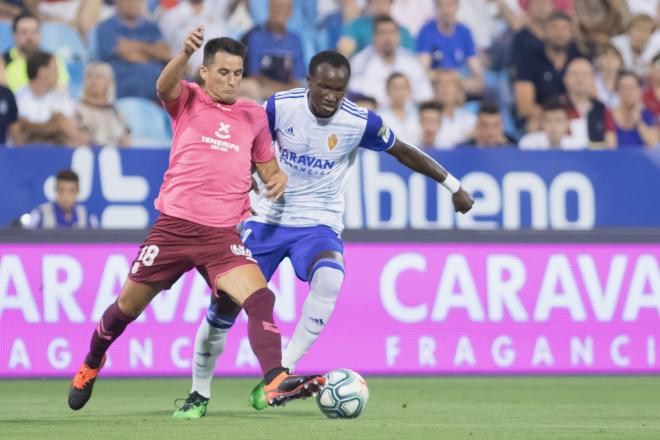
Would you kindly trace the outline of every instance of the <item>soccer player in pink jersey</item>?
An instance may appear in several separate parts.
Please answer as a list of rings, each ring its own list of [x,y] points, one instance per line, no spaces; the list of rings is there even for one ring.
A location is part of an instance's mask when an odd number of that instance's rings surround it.
[[[189,57],[202,46],[204,29],[198,28],[187,36],[184,50],[166,65],[157,82],[157,91],[173,121],[174,133],[169,164],[155,205],[161,214],[142,245],[118,298],[104,313],[97,328],[92,335],[89,353],[73,379],[69,390],[68,405],[75,410],[82,408],[90,398],[95,380],[106,359],[105,352],[160,291],[169,289],[183,273],[195,267],[203,276],[219,302],[233,302],[242,306],[248,316],[248,334],[250,343],[264,374],[264,392],[272,406],[310,395],[326,382],[322,376],[291,376],[281,365],[281,335],[273,319],[274,296],[249,250],[244,247],[236,230],[236,225],[250,215],[251,170],[253,163],[259,175],[267,184],[269,196],[276,199],[282,196],[288,178],[275,159],[267,118],[264,109],[256,103],[236,98],[242,75],[246,49],[242,44],[229,38],[210,39],[204,47],[204,58],[200,73],[205,85],[201,87],[182,80]]]

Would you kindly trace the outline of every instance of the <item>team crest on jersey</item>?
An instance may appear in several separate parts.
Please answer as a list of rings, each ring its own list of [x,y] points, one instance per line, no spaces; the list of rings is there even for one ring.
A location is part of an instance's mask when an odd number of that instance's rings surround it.
[[[333,150],[337,144],[338,143],[338,139],[337,135],[333,133],[329,136],[327,141],[329,150]]]
[[[231,252],[235,255],[244,257],[251,261],[255,262],[256,264],[256,260],[252,257],[252,253],[251,250],[242,245],[231,244],[230,248]]]
[[[382,138],[384,142],[388,143],[390,136],[390,130],[388,126],[383,122],[381,127],[378,133],[378,136]]]

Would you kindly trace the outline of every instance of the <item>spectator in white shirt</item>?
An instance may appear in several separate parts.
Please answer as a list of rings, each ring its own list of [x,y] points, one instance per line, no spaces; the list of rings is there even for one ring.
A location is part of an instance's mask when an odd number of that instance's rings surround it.
[[[542,108],[541,121],[541,131],[530,133],[521,138],[518,145],[521,150],[545,150],[552,149],[573,150],[586,148],[586,146],[568,135],[569,131],[569,119],[563,103],[558,98],[549,98],[544,104]]]
[[[384,120],[396,134],[398,138],[407,143],[414,143],[419,137],[420,128],[418,111],[415,104],[411,100],[411,88],[410,83],[406,76],[400,73],[393,73],[387,80],[387,91],[390,103],[389,107],[379,111],[380,115]]]
[[[435,94],[435,98],[443,107],[442,126],[439,131],[435,141],[436,148],[443,149],[450,149],[465,142],[472,137],[477,121],[477,116],[471,112],[462,107],[465,101],[465,94],[462,85],[461,79],[458,72],[454,70],[437,70],[435,74],[434,88]]]
[[[16,144],[45,143],[72,146],[78,146],[83,143],[84,139],[74,118],[75,104],[68,96],[56,88],[58,77],[58,70],[55,57],[49,53],[38,51],[27,59],[27,70],[29,84],[18,91],[16,95],[19,117]]]
[[[623,67],[623,61],[620,53],[613,45],[609,44],[608,45],[598,46],[595,51],[595,58],[594,62],[595,70],[595,81],[597,97],[603,103],[610,109],[619,105],[619,98],[616,89],[616,84],[618,73]]]
[[[424,69],[414,54],[401,46],[401,38],[399,28],[392,18],[388,16],[374,17],[374,40],[373,45],[369,46],[355,56],[351,62],[353,73],[349,88],[352,90],[375,98],[380,106],[387,106],[389,102],[387,95],[386,84],[387,78],[393,73],[398,72],[402,73],[410,80],[413,100],[419,102],[431,99],[433,94],[430,82]]]
[[[227,0],[184,0],[172,8],[164,12],[158,21],[158,25],[173,54],[179,53],[183,48],[184,42],[190,30],[202,26],[205,30],[204,34],[206,40],[227,34],[227,22],[228,4]],[[197,77],[199,69],[202,65],[203,51],[199,50],[192,55],[187,66],[189,76]]]
[[[660,33],[656,29],[656,25],[651,17],[644,15],[638,15],[633,17],[627,27],[626,33],[613,38],[612,43],[619,51],[623,59],[625,68],[632,71],[643,78],[648,76],[652,59],[660,50]]]
[[[428,101],[420,104],[419,114],[420,136],[416,143],[418,145],[423,149],[436,149],[436,139],[441,128],[442,124],[442,105],[436,101]]]

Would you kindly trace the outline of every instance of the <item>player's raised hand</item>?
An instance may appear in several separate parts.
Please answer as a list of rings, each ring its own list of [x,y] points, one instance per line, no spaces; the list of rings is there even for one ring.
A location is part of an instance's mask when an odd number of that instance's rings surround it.
[[[266,183],[266,186],[268,190],[267,197],[274,200],[278,200],[284,195],[284,191],[288,180],[288,176],[280,169],[276,171]]]
[[[196,51],[201,48],[204,40],[204,28],[200,26],[188,34],[185,40],[184,45],[184,50],[186,55],[190,56]]]
[[[474,201],[470,195],[461,187],[457,192],[452,195],[452,202],[454,206],[455,212],[459,212],[464,214],[471,210],[474,203]]]

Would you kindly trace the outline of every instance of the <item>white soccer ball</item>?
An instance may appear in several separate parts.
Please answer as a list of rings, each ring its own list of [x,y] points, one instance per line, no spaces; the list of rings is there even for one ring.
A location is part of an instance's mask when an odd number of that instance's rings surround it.
[[[369,398],[369,393],[367,385],[364,379],[357,373],[348,369],[337,369],[329,372],[325,375],[326,380],[326,384],[322,390],[317,394],[317,403],[321,411],[329,418],[342,418],[349,419],[358,417],[363,411]]]

